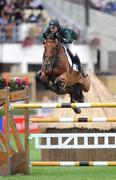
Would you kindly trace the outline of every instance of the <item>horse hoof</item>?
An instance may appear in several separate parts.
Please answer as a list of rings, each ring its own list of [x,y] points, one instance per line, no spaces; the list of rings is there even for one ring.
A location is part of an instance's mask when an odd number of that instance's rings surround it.
[[[81,109],[79,108],[73,108],[73,109],[76,114],[80,114],[81,113]]]
[[[66,90],[65,87],[66,89],[66,84],[63,82],[56,79],[54,83],[55,88],[56,86],[57,91],[61,93],[65,91]]]

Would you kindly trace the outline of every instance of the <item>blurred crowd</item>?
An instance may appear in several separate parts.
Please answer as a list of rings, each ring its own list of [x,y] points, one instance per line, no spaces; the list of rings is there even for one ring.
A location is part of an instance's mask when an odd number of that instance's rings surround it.
[[[93,0],[89,1],[91,2],[91,7],[93,8],[101,11],[109,14],[116,15],[116,0]]]
[[[32,43],[32,41],[37,41],[39,36],[44,30],[48,22],[49,18],[48,14],[43,5],[41,0],[0,0],[0,42],[11,42],[15,43],[20,42],[27,42]]]
[[[0,0],[0,43],[21,43],[25,47],[29,45],[41,43],[40,40],[41,35],[44,31],[45,29],[48,24],[50,18],[49,15],[42,2],[42,0]],[[106,0],[90,0],[91,2],[91,7],[98,10],[112,14],[116,14],[116,1]],[[70,27],[68,22],[64,21],[66,22],[63,22],[63,26],[66,26],[70,28],[75,29],[75,31],[78,35],[78,40],[74,43],[86,43],[87,39],[86,34],[87,34],[83,28],[76,28],[75,25]]]
[[[42,1],[43,0],[0,0],[0,42],[4,43],[22,43],[23,47],[25,47],[29,45],[41,43],[41,35],[44,31],[50,19],[49,15],[47,11],[44,7]],[[77,43],[84,43],[84,38],[83,31],[79,29],[78,30],[75,26],[69,25],[69,22],[65,21],[64,20],[61,24],[70,28],[75,29],[75,31],[78,35],[78,40],[74,42]]]

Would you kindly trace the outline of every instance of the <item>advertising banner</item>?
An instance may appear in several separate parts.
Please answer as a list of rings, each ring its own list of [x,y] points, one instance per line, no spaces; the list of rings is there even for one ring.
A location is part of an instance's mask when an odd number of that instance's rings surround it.
[[[14,116],[14,118],[18,132],[20,133],[24,133],[25,128],[24,117],[22,116]],[[40,131],[39,124],[37,123],[29,123],[30,134],[31,133],[39,133]],[[2,128],[5,129],[5,128],[6,127]]]

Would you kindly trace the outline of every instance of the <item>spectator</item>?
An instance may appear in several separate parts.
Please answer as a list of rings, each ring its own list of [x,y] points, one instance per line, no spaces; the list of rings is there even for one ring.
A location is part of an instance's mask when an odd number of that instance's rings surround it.
[[[36,23],[38,19],[37,16],[36,17],[33,13],[28,17],[27,22]]]
[[[4,7],[4,13],[10,15],[12,15],[13,11],[13,4],[10,2],[8,2]]]
[[[116,12],[116,2],[113,2],[111,1],[106,4],[105,12],[109,13],[110,14],[115,14]]]
[[[23,22],[19,24],[18,29],[18,36],[19,40],[18,38],[19,42],[21,42],[25,40],[25,39],[28,35],[29,27],[28,29],[28,25],[24,20]]]
[[[43,10],[44,8],[42,4],[42,1],[40,0],[34,0],[30,3],[30,7],[34,9],[38,9]]]
[[[0,41],[5,42],[6,40],[9,42],[23,42],[27,37],[27,42],[30,42],[30,34],[32,34],[32,39],[34,36],[34,40],[36,37],[36,42],[38,41],[38,37],[45,27],[48,16],[47,11],[43,11],[43,5],[41,0],[10,0],[8,1],[4,0],[0,0]],[[31,8],[30,11],[31,11],[27,19],[27,16],[25,16],[26,12],[25,13],[26,9],[28,12],[29,8]],[[36,25],[36,27],[33,26]]]
[[[4,8],[4,7],[6,4],[6,0],[0,0],[0,16],[2,12]]]
[[[91,0],[91,4],[94,9],[100,10],[104,10],[106,6],[107,1],[105,0]]]
[[[23,22],[23,15],[24,17],[23,12],[24,11],[17,9],[13,15],[12,14],[14,21],[15,21],[17,25]]]

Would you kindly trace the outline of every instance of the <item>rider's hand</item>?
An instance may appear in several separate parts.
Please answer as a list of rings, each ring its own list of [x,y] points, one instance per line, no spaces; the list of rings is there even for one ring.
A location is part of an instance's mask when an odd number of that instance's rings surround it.
[[[64,39],[66,38],[62,38],[62,41],[65,43],[72,43],[72,40],[69,38]]]
[[[63,37],[62,40],[65,44],[66,40],[65,37],[64,39]]]

